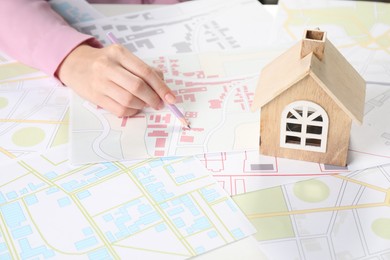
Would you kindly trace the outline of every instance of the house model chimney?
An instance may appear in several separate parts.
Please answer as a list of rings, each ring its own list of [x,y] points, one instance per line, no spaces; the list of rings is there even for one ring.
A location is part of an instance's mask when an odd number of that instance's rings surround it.
[[[326,32],[325,32],[318,29],[314,30],[307,30],[304,32],[304,36],[302,40],[301,51],[301,58],[302,58],[309,54],[313,52],[317,57],[318,59],[322,60],[322,59],[324,52],[325,43],[326,37]]]

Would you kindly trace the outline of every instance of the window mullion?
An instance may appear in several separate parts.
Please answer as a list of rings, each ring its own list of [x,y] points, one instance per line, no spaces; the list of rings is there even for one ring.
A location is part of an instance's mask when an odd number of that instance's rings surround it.
[[[326,112],[318,105],[309,101],[297,101],[292,103],[285,108],[281,122],[280,143],[282,147],[299,149],[303,150],[324,152],[326,151],[328,119]]]

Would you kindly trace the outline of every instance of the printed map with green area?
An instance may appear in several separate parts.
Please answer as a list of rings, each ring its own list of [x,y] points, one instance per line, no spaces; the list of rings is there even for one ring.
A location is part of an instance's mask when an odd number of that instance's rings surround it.
[[[17,70],[20,76],[17,80],[9,79],[5,82],[0,82],[0,161],[5,161],[19,157],[34,152],[42,152],[52,147],[67,143],[68,142],[69,102],[69,89],[61,85],[58,80],[46,76],[33,79],[26,75],[24,70]],[[0,72],[2,66],[0,64]]]
[[[243,211],[257,229],[255,236],[259,243],[260,249],[271,259],[352,259],[376,257],[380,259],[387,259],[390,255],[390,164],[344,175],[325,176],[235,196],[234,200]]]
[[[388,59],[390,59],[390,16],[388,15],[390,11],[390,5],[385,3],[379,3],[367,1],[340,1],[320,0],[312,1],[304,0],[299,2],[291,0],[281,0],[279,3],[279,10],[275,35],[275,41],[279,43],[290,44],[301,39],[305,29],[311,29],[318,28],[327,32],[327,36],[345,56],[350,63],[359,71],[366,80],[371,81],[382,81],[389,82],[390,80]]]

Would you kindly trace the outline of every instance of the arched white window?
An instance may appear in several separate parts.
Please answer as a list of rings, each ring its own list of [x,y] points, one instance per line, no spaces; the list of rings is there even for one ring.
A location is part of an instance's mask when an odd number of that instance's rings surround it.
[[[280,146],[286,148],[290,148],[311,151],[322,152],[326,152],[329,120],[326,111],[321,106],[309,101],[296,101],[286,106],[281,115]]]

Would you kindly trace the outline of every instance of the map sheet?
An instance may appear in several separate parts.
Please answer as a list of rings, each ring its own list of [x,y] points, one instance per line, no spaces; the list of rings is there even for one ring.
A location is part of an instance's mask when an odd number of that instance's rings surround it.
[[[165,73],[164,77],[168,85],[177,95],[177,104],[191,124],[191,129],[182,126],[179,120],[167,109],[156,111],[147,108],[132,118],[119,118],[83,100],[74,94],[71,103],[71,142],[72,146],[71,155],[71,161],[76,164],[103,161],[109,161],[167,156],[181,156],[215,152],[254,149],[258,148],[259,118],[259,112],[251,112],[250,107],[253,97],[253,90],[257,77],[252,75],[229,78],[217,76],[213,78],[194,78],[183,75],[172,76],[183,61],[196,65],[197,59],[170,59],[160,58],[158,62],[165,63],[175,69]],[[202,73],[204,71],[195,69],[187,74]]]
[[[124,259],[130,255],[138,259],[184,259],[209,251],[245,237],[254,233],[254,229],[231,199],[208,173],[200,162],[193,157],[167,158],[139,161],[92,164],[75,167],[68,163],[66,145],[40,154],[35,154],[1,166],[8,170],[0,175],[0,259],[66,258],[77,259],[109,259],[113,258]]]
[[[387,259],[390,255],[390,165],[386,165],[358,171],[345,174],[324,176],[269,188],[234,196],[233,199],[244,212],[258,231],[255,235],[260,249],[265,255],[264,259],[284,260],[283,259]]]
[[[103,43],[107,43],[106,32],[113,32],[116,36],[129,50],[163,71],[166,83],[177,95],[179,107],[191,123],[191,129],[184,129],[169,110],[155,111],[146,109],[134,117],[119,119],[73,95],[71,107],[71,162],[75,164],[94,162],[169,156],[182,156],[213,152],[256,149],[258,141],[258,113],[251,113],[250,108],[254,88],[261,65],[271,55],[258,53],[252,58],[249,53],[240,57],[238,54],[224,56],[226,52],[183,56],[164,56],[170,54],[235,50],[250,46],[259,48],[265,44],[261,36],[266,35],[272,21],[269,15],[257,1],[237,0],[227,2],[218,0],[208,2],[206,7],[204,3],[196,1],[133,14],[112,17],[75,24],[80,31],[93,35]],[[232,11],[240,20],[240,29],[232,20]],[[139,21],[133,17],[144,17],[146,21]],[[252,31],[256,28],[259,33],[254,37]],[[155,58],[146,59],[154,55],[160,55]]]
[[[188,53],[210,51],[221,51],[263,47],[268,46],[270,40],[269,35],[272,24],[272,17],[257,0],[210,0],[208,1],[190,1],[176,5],[168,5],[161,8],[154,8],[149,10],[74,24],[72,25],[80,31],[94,36],[104,44],[110,44],[106,36],[106,32],[112,32],[120,42],[136,55],[143,58],[148,57],[158,57],[162,55],[172,55],[180,53]]]
[[[11,80],[6,83],[0,83],[0,162],[15,158],[35,152],[42,152],[52,147],[67,143],[68,142],[69,102],[70,93],[68,89],[60,84],[57,80],[45,76],[41,78],[32,79],[27,75],[22,73],[25,70],[17,70],[24,79],[15,80]]]

